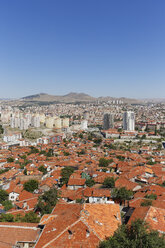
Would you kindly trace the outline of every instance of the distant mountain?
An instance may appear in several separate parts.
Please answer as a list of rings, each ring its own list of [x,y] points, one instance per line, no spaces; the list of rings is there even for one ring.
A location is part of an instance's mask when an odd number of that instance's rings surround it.
[[[27,96],[20,99],[26,100],[40,98],[42,96],[47,96],[47,94],[45,93],[42,93],[38,94]]]
[[[98,97],[96,98],[84,93],[81,93],[71,92],[65,95],[51,95],[46,93],[42,93],[26,96],[20,99],[0,99],[1,102],[5,102],[5,104],[11,104],[17,106],[30,106],[35,104],[44,105],[56,103],[67,103],[86,102],[106,102],[116,100],[120,100],[124,103],[129,104],[139,104],[158,103],[164,103],[165,99],[153,99],[137,99],[122,97],[116,98],[118,97],[112,97],[108,96],[104,97]]]
[[[84,93],[79,93],[71,92],[67,94],[59,96],[60,95],[51,95],[44,93],[37,94],[28,96],[21,98],[21,101],[28,102],[32,102],[30,103],[37,102],[47,102],[51,103],[56,102],[62,102],[66,103],[73,102],[88,102],[103,101],[108,102],[106,101],[117,100],[121,100],[125,103],[134,104],[142,103],[144,101],[135,99],[120,97],[122,98],[116,98],[108,96],[106,97],[101,97],[95,98],[89,95]]]
[[[96,100],[96,98],[90,96],[90,95],[82,93],[77,93],[71,92],[71,93],[61,96],[55,95],[51,95],[44,93],[37,94],[28,96],[21,98],[21,101],[29,102],[27,101],[34,102],[67,102],[89,102],[87,101],[91,102]]]
[[[143,99],[143,101],[149,103],[147,102],[154,103],[164,103],[165,102],[165,98],[153,98],[151,99]]]
[[[68,94],[63,96],[63,98],[68,99],[74,99],[80,101],[78,100],[85,101],[93,101],[97,99],[87,94],[83,93],[78,93],[72,92]]]

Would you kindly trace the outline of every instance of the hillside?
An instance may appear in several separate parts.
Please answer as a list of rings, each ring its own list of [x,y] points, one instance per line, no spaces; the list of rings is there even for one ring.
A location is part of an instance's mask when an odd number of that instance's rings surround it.
[[[43,93],[32,95],[21,98],[21,101],[25,101],[36,102],[36,101],[41,102],[78,102],[84,102],[89,101],[89,102],[97,100],[95,98],[83,93],[77,93],[71,92],[71,93],[64,95],[60,96],[56,95],[51,95]]]

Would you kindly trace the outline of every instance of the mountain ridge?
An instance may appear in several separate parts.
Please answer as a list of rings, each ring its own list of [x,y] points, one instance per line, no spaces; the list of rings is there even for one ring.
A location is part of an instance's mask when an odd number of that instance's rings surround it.
[[[130,98],[122,97],[116,98],[118,97],[112,97],[108,96],[104,97],[103,96],[99,97],[93,97],[88,94],[84,93],[70,92],[70,93],[63,95],[52,95],[45,93],[41,93],[27,96],[20,99],[22,101],[28,102],[26,101],[34,102],[38,101],[43,102],[80,102],[89,102],[104,101],[117,100],[121,100],[125,102],[133,103],[137,103],[142,102],[141,100]]]

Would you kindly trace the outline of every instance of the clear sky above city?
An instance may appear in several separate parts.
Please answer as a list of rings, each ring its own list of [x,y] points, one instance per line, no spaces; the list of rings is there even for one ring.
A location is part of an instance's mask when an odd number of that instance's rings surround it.
[[[1,87],[0,94],[1,98],[11,97],[13,98],[25,96],[42,92],[57,95],[62,95],[71,92],[83,92],[95,96],[104,96],[142,98],[160,98],[165,97],[165,0],[61,0],[0,0],[0,83]]]

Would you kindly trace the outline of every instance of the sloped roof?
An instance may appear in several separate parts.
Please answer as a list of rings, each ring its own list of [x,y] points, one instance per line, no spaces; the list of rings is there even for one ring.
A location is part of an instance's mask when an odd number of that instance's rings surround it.
[[[98,242],[106,237],[111,236],[121,223],[121,221],[119,205],[115,204],[83,204],[85,205],[78,204],[74,204],[58,203],[55,208],[51,216],[42,233],[36,245],[36,248],[49,248],[54,247],[58,248],[65,247],[85,247],[95,247],[100,243]],[[52,215],[55,215],[55,218],[53,219]],[[44,222],[45,218],[41,221]],[[46,220],[49,218],[46,216]]]
[[[16,242],[21,241],[33,241],[35,242],[38,238],[40,233],[40,229],[39,228],[38,229],[36,224],[26,223],[6,223],[1,222],[0,225],[0,247],[3,248],[10,248],[14,247],[15,244],[16,246]]]

